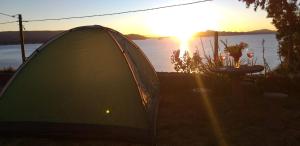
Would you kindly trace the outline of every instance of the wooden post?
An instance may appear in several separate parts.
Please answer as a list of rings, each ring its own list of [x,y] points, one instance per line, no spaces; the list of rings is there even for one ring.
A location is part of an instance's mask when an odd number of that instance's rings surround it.
[[[266,40],[262,39],[262,45],[263,51],[262,49],[263,53],[262,51],[263,55],[264,69],[264,76],[266,77],[267,70],[266,65],[265,52],[265,46],[264,48],[265,41]],[[253,63],[253,60],[252,61]]]
[[[20,39],[21,51],[22,58],[23,64],[25,62],[26,58],[25,54],[24,39],[23,30],[22,19],[22,15],[20,14],[18,14],[19,26]]]
[[[218,31],[215,31],[214,34],[214,62],[217,63],[219,59],[218,56],[218,47],[219,49],[218,42]]]

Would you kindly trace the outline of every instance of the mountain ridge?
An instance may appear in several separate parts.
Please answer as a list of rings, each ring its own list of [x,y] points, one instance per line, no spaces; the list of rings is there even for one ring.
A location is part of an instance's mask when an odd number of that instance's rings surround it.
[[[24,31],[24,40],[26,44],[30,44],[43,43],[63,32],[63,30],[60,30],[56,31]],[[0,45],[20,44],[19,43],[19,32],[17,31],[2,31],[4,32],[0,32]],[[219,36],[239,35],[245,35],[264,34],[273,34],[277,32],[275,31],[274,31],[266,29],[258,29],[260,30],[256,30],[245,32],[231,32],[221,31],[219,32]],[[139,34],[127,34],[125,35],[128,39],[133,40],[156,39],[165,38],[167,37],[149,37]],[[194,37],[211,36],[213,36],[215,31],[211,30],[209,30],[205,32],[199,32],[195,33]]]

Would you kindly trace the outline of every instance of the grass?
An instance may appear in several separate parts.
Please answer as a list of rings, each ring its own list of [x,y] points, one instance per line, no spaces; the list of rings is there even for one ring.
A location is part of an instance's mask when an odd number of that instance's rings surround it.
[[[175,145],[215,146],[223,144],[230,146],[269,146],[296,145],[300,143],[300,99],[298,95],[294,94],[284,98],[278,97],[265,97],[261,94],[253,95],[245,91],[249,88],[245,89],[244,101],[238,98],[234,98],[228,93],[222,91],[228,91],[228,83],[222,81],[223,85],[209,77],[201,79],[207,84],[197,84],[193,75],[173,73],[158,73],[161,84],[160,100],[157,127],[157,145]],[[84,145],[136,145],[138,144],[108,142],[97,140],[69,140],[41,138],[13,138],[9,139],[1,138],[0,145],[12,146],[17,145],[44,145],[48,146],[61,145],[75,146]],[[206,90],[192,90],[196,88],[210,88]]]
[[[261,94],[253,94],[245,89],[244,101],[230,96],[230,94],[215,93],[215,90],[206,93],[202,92],[193,92],[192,77],[188,78],[179,74],[170,74],[164,76],[160,75],[161,84],[162,88],[159,114],[158,119],[158,144],[167,145],[220,145],[220,139],[226,140],[227,145],[245,146],[286,145],[296,145],[300,143],[300,98],[296,95],[285,98],[275,97],[265,97]],[[220,129],[215,131],[216,126],[213,122],[212,116],[218,120],[217,125]],[[215,116],[209,115],[210,111],[207,107],[207,101]],[[214,86],[217,91],[222,92],[221,88],[226,88]],[[214,84],[219,84],[211,79],[210,88]],[[208,79],[202,79],[206,82],[209,82]]]

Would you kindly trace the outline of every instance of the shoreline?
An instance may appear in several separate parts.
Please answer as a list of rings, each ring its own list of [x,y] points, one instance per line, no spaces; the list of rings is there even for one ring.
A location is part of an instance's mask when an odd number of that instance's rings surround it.
[[[64,31],[26,31],[24,32],[25,40],[26,44],[41,44],[49,40],[59,34],[63,32]],[[19,36],[17,31],[10,31],[8,32],[0,32],[0,45],[15,45],[19,44]],[[272,31],[268,32],[219,32],[219,36],[234,36],[253,35],[276,34],[276,32]],[[137,34],[126,34],[125,36],[129,38],[131,40],[142,40],[155,39],[159,40],[167,38],[173,38],[174,36],[151,37],[150,37]],[[202,37],[210,37],[214,36],[213,31],[208,31],[210,32],[202,32],[196,33],[193,37],[196,39]]]

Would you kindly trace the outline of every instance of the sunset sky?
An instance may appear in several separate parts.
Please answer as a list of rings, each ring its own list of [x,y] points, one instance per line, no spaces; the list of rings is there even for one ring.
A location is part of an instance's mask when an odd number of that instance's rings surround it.
[[[92,25],[96,24],[101,25],[115,29],[125,34],[134,33],[150,36],[156,36],[189,35],[194,32],[210,30],[227,31],[249,31],[259,29],[275,29],[271,23],[271,19],[266,19],[267,13],[261,9],[256,12],[251,8],[247,9],[244,3],[234,0],[214,0],[211,1],[185,6],[163,9],[152,11],[134,13],[111,16],[97,17],[90,18],[55,21],[34,22],[24,23],[26,30],[64,30],[83,25]],[[0,12],[12,15],[21,13],[24,20],[51,18],[57,18],[75,16],[79,16],[109,13],[131,10],[144,9],[169,5],[192,2],[197,0],[114,0],[110,1],[104,0],[0,0]],[[14,31],[18,29],[17,23],[0,25],[0,31]],[[15,20],[15,19],[0,15],[0,23]]]

